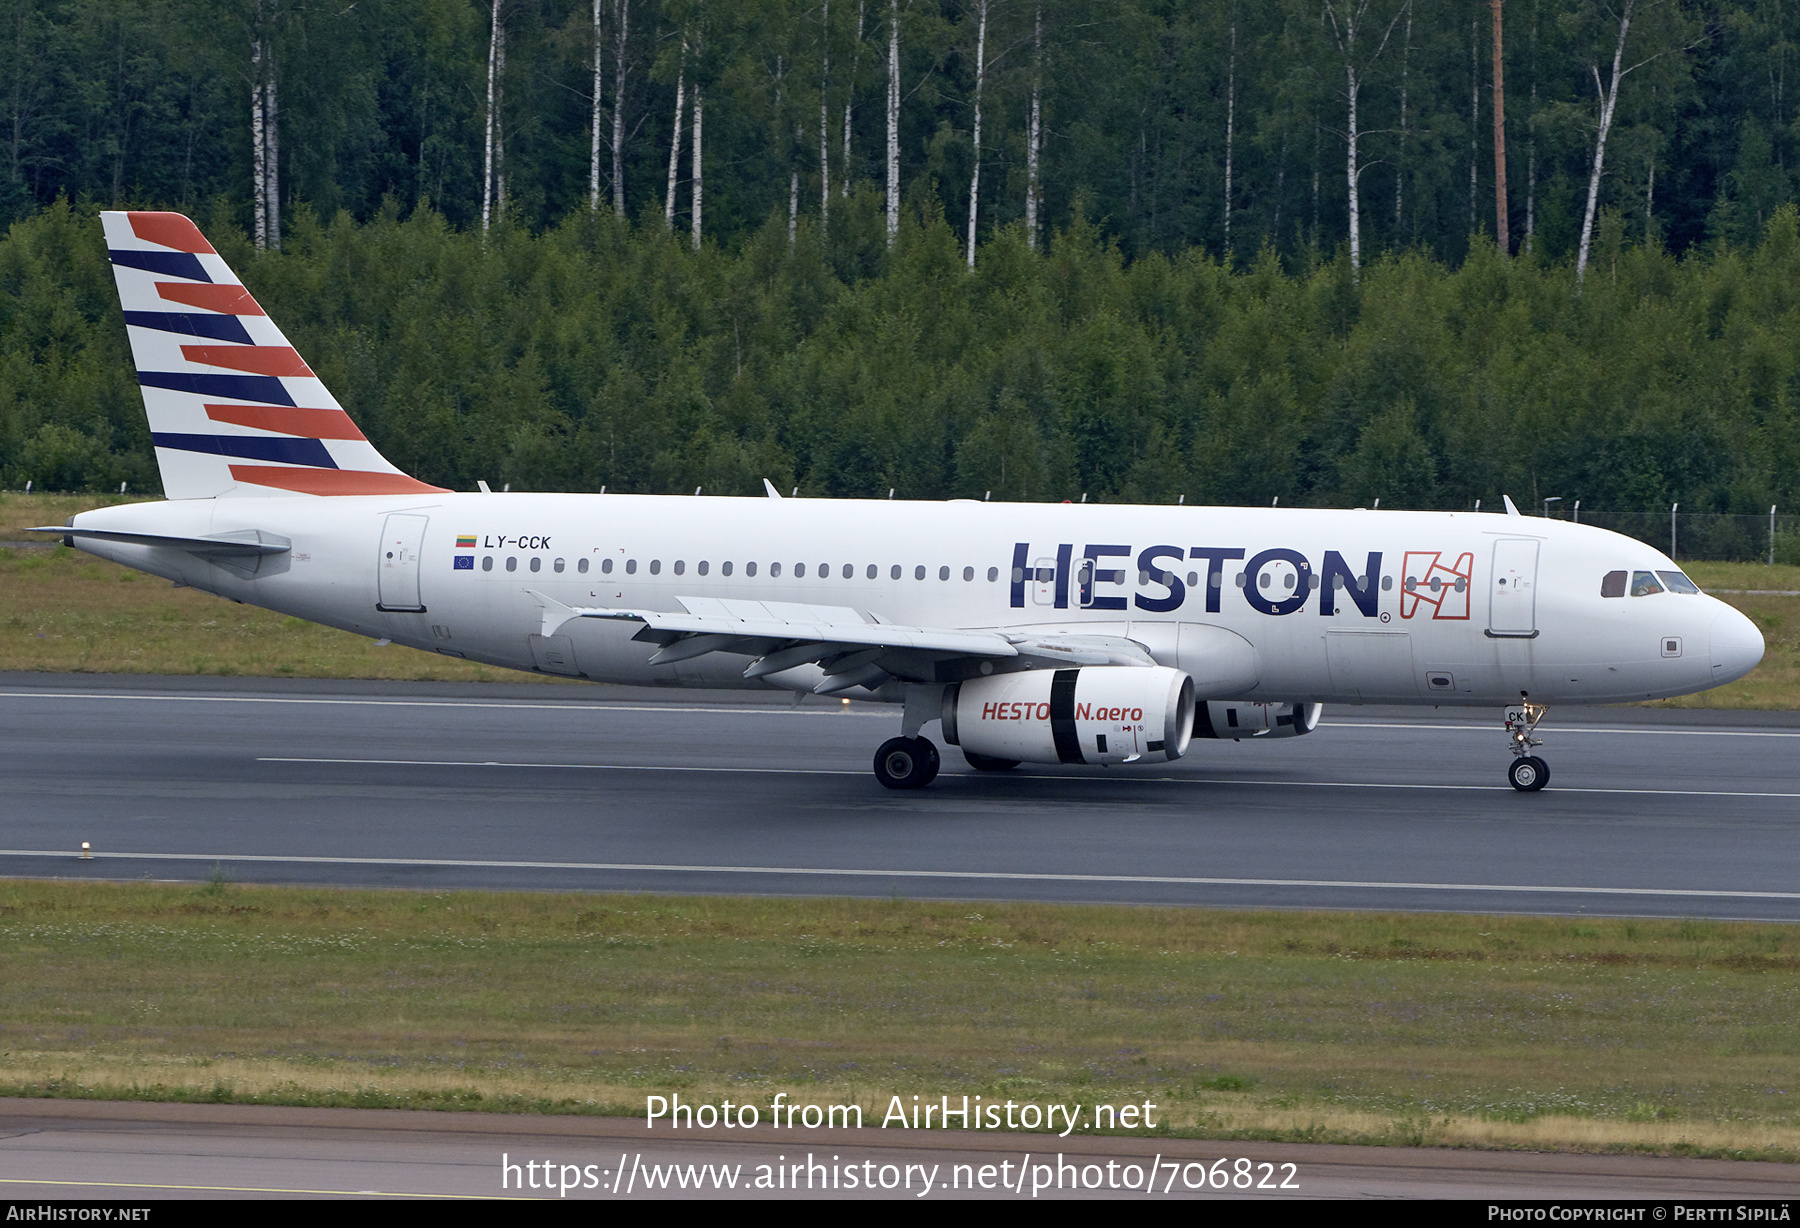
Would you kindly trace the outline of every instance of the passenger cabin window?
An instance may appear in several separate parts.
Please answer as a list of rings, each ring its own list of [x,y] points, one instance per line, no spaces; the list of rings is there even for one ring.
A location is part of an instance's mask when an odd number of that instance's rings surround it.
[[[517,558],[516,557],[508,557],[506,561],[505,567],[508,572],[513,572],[517,570]]]
[[[577,560],[577,571],[581,574],[586,574],[589,570],[589,560],[585,557]]]
[[[726,561],[721,563],[721,572],[722,576],[728,577],[732,575],[733,571],[733,562]]]
[[[1661,593],[1665,591],[1652,572],[1648,571],[1636,571],[1633,576],[1631,587],[1631,596],[1638,597]]]
[[[627,575],[635,574],[637,569],[637,561],[634,559],[627,559],[625,569]]]
[[[853,564],[847,563],[842,566],[842,579],[849,580],[853,578],[855,569]],[[870,572],[870,579],[874,578],[874,570],[871,565]]]
[[[685,562],[682,560],[676,560],[673,565],[673,571],[675,575],[682,575],[685,571]]]
[[[702,560],[697,563],[697,573],[701,576],[706,576],[709,572],[709,561]]]
[[[757,564],[754,562],[746,562],[745,573],[747,577],[754,577],[757,573]]]
[[[781,574],[781,565],[779,562],[771,563],[770,572],[771,577],[779,577]]]
[[[1686,594],[1698,594],[1701,590],[1685,574],[1678,571],[1664,571],[1660,570],[1655,573],[1663,582],[1671,592]]]
[[[661,568],[661,561],[653,559],[650,563],[649,568],[650,575],[656,575],[660,574]]]
[[[989,567],[987,573],[987,581],[991,583],[996,582],[998,578],[999,570],[997,567]]]
[[[482,571],[491,571],[493,567],[493,556],[484,556],[482,563]]]
[[[1602,598],[1623,598],[1626,594],[1628,574],[1625,570],[1617,570],[1606,573],[1603,578],[1601,592]]]
[[[602,559],[601,570],[603,574],[610,574],[613,569],[613,560],[609,557]]]
[[[553,561],[553,571],[557,573],[562,573],[565,569],[565,560],[558,558]]]
[[[866,578],[869,580],[874,580],[878,578],[878,566],[874,564],[868,564],[866,570]]]
[[[529,563],[529,570],[533,573],[538,573],[541,569],[541,559],[538,557],[532,557]]]

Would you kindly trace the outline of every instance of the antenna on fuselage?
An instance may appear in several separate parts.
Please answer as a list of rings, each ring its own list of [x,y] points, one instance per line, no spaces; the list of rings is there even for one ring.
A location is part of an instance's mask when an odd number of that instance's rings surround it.
[[[1518,517],[1522,515],[1508,495],[1503,494],[1503,502],[1507,516]]]
[[[764,478],[763,481],[767,497],[778,500],[782,497],[769,479]]]

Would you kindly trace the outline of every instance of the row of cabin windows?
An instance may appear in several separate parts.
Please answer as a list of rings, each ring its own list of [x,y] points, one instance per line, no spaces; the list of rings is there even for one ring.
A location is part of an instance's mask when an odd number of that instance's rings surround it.
[[[1603,578],[1601,594],[1603,598],[1623,598],[1628,592],[1634,597],[1655,595],[1666,591],[1683,594],[1697,594],[1702,590],[1680,571],[1655,571],[1643,570],[1632,572],[1617,570],[1606,573]]]
[[[813,573],[818,578],[831,578],[833,565],[821,562]],[[792,568],[793,578],[807,578],[809,569],[806,563],[795,563]],[[841,568],[841,578],[850,580],[856,577],[856,565],[845,562]],[[600,560],[600,574],[613,574],[615,559],[607,557]],[[623,566],[624,575],[635,575],[638,570],[638,559],[625,559]],[[961,578],[966,582],[974,582],[977,572],[973,565],[961,568]],[[783,575],[783,563],[775,562],[768,565],[768,576],[776,579]],[[687,568],[686,560],[675,560],[670,567],[675,576],[685,575]],[[710,575],[711,563],[703,560],[695,563],[695,573],[700,576]],[[759,570],[758,562],[746,562],[742,573],[747,577],[757,577]],[[588,574],[591,560],[584,557],[576,560],[576,573]],[[649,575],[661,575],[663,564],[659,558],[648,562]],[[719,575],[728,577],[734,574],[734,563],[727,561],[719,564]],[[946,565],[936,569],[939,581],[950,581],[953,569]],[[913,579],[922,581],[927,578],[928,568],[922,564],[913,568]],[[865,579],[879,579],[880,569],[875,563],[866,566]],[[504,569],[508,572],[517,571],[519,561],[516,556],[505,558]],[[528,569],[534,573],[541,571],[543,560],[537,556],[528,560]],[[482,571],[493,571],[496,559],[492,555],[482,557]],[[889,579],[900,580],[905,572],[901,565],[891,565]],[[563,574],[566,567],[564,558],[552,560],[552,571]],[[991,583],[999,579],[998,567],[988,567],[985,578]]]

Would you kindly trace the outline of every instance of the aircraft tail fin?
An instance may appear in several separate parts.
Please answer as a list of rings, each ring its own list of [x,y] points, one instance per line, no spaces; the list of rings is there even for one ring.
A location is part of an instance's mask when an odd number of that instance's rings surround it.
[[[404,494],[442,491],[404,474],[376,450],[189,218],[177,213],[106,211],[101,216],[166,496],[171,499],[247,496]]]

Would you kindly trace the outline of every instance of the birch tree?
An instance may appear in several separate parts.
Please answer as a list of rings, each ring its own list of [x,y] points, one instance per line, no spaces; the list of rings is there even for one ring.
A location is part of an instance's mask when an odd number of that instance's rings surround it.
[[[702,166],[703,136],[703,94],[698,80],[693,90],[692,105],[691,175],[691,245],[693,250],[698,251],[702,243],[703,183]]]
[[[821,20],[821,71],[819,105],[819,159],[821,186],[820,230],[822,235],[828,233],[830,198],[829,141],[830,38],[830,0],[823,0]]]
[[[858,0],[851,72],[845,93],[840,182],[840,198],[848,199],[852,174],[852,123],[855,94],[858,82],[865,23],[866,0]]]
[[[1505,134],[1503,68],[1502,0],[1491,0],[1493,43],[1493,118],[1497,237],[1497,246],[1502,254],[1510,254]]]
[[[252,16],[253,23],[250,33],[251,84],[252,170],[254,240],[256,248],[279,250],[281,242],[279,148],[279,106],[275,65],[274,26],[278,14],[267,0],[256,0]]]
[[[608,89],[600,69],[608,62],[604,55],[607,41],[599,26],[599,6],[602,0],[594,0],[594,113],[589,125],[590,144],[587,159],[587,206],[591,212],[599,212],[599,100]]]
[[[1235,121],[1237,42],[1237,10],[1234,2],[1229,17],[1229,45],[1225,147],[1223,215],[1223,250],[1228,258],[1232,252],[1231,232],[1233,162]],[[1036,92],[1034,86],[1034,134],[1035,138],[1035,118]]]
[[[1617,10],[1604,3],[1598,7],[1609,17],[1609,28],[1616,25],[1616,37],[1612,38],[1611,74],[1603,80],[1598,56],[1588,66],[1599,104],[1577,260],[1578,282],[1583,280],[1591,252],[1591,242],[1603,176],[1606,144],[1617,118],[1620,90],[1625,77],[1673,53],[1690,50],[1708,36],[1704,28],[1695,33],[1683,25],[1684,19],[1664,0],[1643,3],[1639,0],[1625,0]],[[1662,31],[1664,47],[1628,65],[1626,54],[1634,20],[1660,9],[1671,28]]]
[[[681,50],[681,59],[678,74],[665,201],[665,223],[672,232],[674,224],[676,192],[678,181],[685,103],[685,72],[688,47],[684,39]]]
[[[1358,98],[1367,73],[1386,48],[1396,25],[1405,10],[1405,6],[1398,7],[1383,30],[1373,51],[1360,63],[1358,44],[1368,26],[1368,15],[1372,0],[1322,0],[1325,19],[1341,57],[1345,74],[1346,128],[1346,178],[1348,194],[1348,230],[1353,280],[1359,275],[1361,256],[1360,246],[1359,141]]]
[[[614,211],[621,219],[625,214],[625,190],[623,166],[624,123],[625,119],[628,33],[629,29],[630,0],[614,0],[615,15],[614,38],[614,101],[612,111],[612,190]]]
[[[500,111],[503,103],[503,79],[505,67],[505,26],[502,18],[503,0],[491,0],[490,40],[487,77],[482,218],[483,233],[489,229],[495,213],[503,213],[505,205],[504,172],[504,137]]]
[[[978,17],[976,72],[972,136],[973,164],[971,175],[966,251],[967,266],[972,270],[975,264],[975,251],[979,204],[979,192],[981,161],[982,111],[983,90],[986,72],[986,41],[990,4],[990,0],[975,0]]]
[[[1028,125],[1027,152],[1026,236],[1029,249],[1036,250],[1038,234],[1040,156],[1041,134],[1041,101],[1043,78],[1043,25],[1042,0],[1034,6],[1032,89]],[[1227,174],[1229,179],[1229,155],[1228,151]]]
[[[890,0],[886,113],[886,230],[887,244],[891,249],[897,236],[899,220],[899,120],[900,98],[899,63],[899,0]]]

